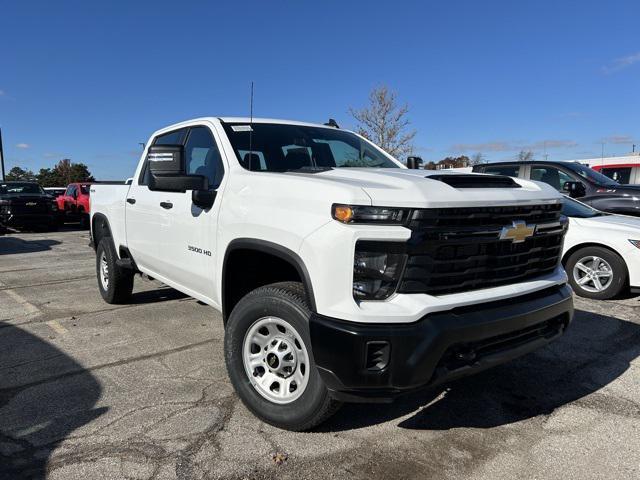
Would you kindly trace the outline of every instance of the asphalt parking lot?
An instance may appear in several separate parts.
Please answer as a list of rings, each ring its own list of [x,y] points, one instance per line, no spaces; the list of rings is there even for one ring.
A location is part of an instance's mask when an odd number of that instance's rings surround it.
[[[211,308],[151,280],[137,279],[132,305],[114,306],[103,303],[96,286],[93,251],[88,247],[88,232],[70,229],[54,233],[21,233],[0,237],[0,478],[100,479],[302,478],[563,478],[640,478],[640,297],[600,303],[576,298],[577,315],[568,333],[553,345],[506,365],[433,391],[412,395],[392,405],[348,405],[318,430],[311,433],[291,433],[272,428],[253,417],[234,395],[222,360],[223,334],[221,316]]]

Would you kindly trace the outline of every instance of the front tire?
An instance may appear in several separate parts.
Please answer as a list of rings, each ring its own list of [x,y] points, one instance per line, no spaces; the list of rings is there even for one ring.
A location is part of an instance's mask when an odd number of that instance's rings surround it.
[[[320,377],[313,359],[308,325],[310,312],[302,284],[295,282],[282,282],[258,288],[241,299],[232,311],[227,323],[225,333],[225,359],[229,376],[238,395],[248,409],[263,421],[280,428],[295,431],[308,430],[325,421],[338,410],[340,403],[333,399]]]
[[[567,261],[565,267],[571,286],[576,294],[587,298],[605,300],[618,296],[627,285],[628,273],[624,260],[614,252],[605,248],[596,246],[582,248],[574,252]]]
[[[99,243],[96,253],[96,267],[98,286],[102,297],[108,304],[120,304],[127,303],[132,293],[134,280],[134,275],[133,271],[117,266],[117,256],[113,240],[109,237],[104,237]]]

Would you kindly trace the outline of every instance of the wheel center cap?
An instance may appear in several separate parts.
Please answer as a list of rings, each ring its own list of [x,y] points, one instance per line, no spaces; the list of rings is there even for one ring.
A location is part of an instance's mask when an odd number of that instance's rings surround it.
[[[277,368],[279,364],[279,360],[277,355],[273,353],[269,353],[267,356],[267,363],[271,369],[277,369]]]

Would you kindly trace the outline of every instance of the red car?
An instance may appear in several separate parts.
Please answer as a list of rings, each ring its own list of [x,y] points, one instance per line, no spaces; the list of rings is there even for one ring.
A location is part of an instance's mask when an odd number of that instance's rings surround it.
[[[594,165],[591,168],[622,184],[640,184],[640,163],[627,164]]]
[[[91,183],[70,183],[64,194],[57,197],[58,208],[63,216],[63,221],[79,221],[83,226],[88,227],[89,223],[90,205],[90,187]]]

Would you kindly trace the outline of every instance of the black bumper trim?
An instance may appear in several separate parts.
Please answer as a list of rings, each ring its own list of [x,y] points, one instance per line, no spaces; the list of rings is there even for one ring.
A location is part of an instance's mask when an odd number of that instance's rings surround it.
[[[535,350],[549,343],[564,333],[573,316],[572,291],[568,285],[562,285],[518,297],[429,314],[417,322],[409,324],[363,324],[312,314],[310,321],[310,332],[314,359],[324,382],[335,397],[349,401],[389,401],[399,394],[459,378],[505,362]],[[386,367],[376,372],[367,367],[367,344],[371,342],[388,342],[390,346],[390,358]]]

